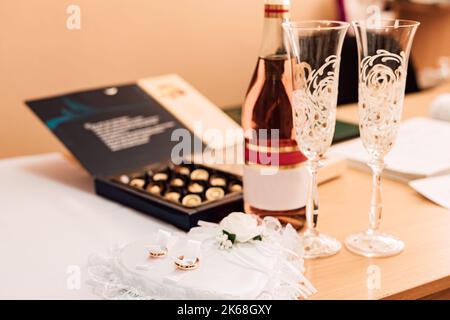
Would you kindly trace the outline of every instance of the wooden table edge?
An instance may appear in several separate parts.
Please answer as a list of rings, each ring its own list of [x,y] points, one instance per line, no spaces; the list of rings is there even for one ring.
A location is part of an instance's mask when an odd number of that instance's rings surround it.
[[[405,300],[428,299],[433,299],[433,297],[444,297],[450,298],[450,275],[412,288],[407,289],[407,290],[383,297],[379,300]]]

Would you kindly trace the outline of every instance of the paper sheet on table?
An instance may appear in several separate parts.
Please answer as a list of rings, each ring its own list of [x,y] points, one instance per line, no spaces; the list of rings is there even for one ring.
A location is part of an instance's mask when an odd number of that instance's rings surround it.
[[[414,118],[405,121],[401,124],[396,142],[392,150],[385,158],[387,175],[405,181],[439,175],[445,174],[450,172],[450,123],[442,121],[425,118]],[[364,148],[360,139],[337,145],[332,148],[331,153],[345,157],[352,165],[365,167],[369,157],[367,152]]]
[[[434,177],[412,181],[408,184],[414,189],[425,197],[439,205],[450,210],[450,175],[446,175],[442,176]]]

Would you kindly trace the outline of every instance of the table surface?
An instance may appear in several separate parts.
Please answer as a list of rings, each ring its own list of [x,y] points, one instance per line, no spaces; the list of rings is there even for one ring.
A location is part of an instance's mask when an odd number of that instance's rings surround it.
[[[89,277],[86,268],[89,254],[106,252],[114,245],[138,239],[161,227],[175,231],[174,227],[113,202],[102,199],[94,194],[91,177],[76,164],[56,153],[36,156],[0,160],[0,250],[2,257],[0,268],[0,298],[75,299],[83,298],[96,299],[86,281]],[[307,275],[319,291],[312,299],[369,299],[392,298],[421,298],[450,288],[450,212],[423,198],[406,185],[385,179],[383,183],[384,211],[381,227],[383,231],[393,233],[405,241],[407,249],[398,256],[381,259],[367,259],[350,253],[345,248],[336,256],[324,259],[307,262]],[[347,234],[367,228],[367,214],[371,189],[370,174],[347,168],[344,175],[319,187],[321,209],[319,230],[335,236],[342,242]],[[404,118],[426,114],[430,103],[437,94],[450,90],[450,83],[427,92],[408,96],[405,102]],[[357,120],[356,105],[340,107],[337,118],[353,122]],[[69,286],[79,274],[81,288]]]
[[[88,259],[91,254],[106,254],[114,246],[143,238],[160,228],[171,231],[178,230],[172,226],[95,195],[91,177],[76,163],[59,154],[45,154],[41,155],[0,160],[0,252],[1,256],[0,271],[0,299],[97,299],[87,281],[89,277],[87,270]]]
[[[384,207],[380,230],[399,236],[405,242],[406,248],[400,255],[381,259],[370,259],[357,256],[344,249],[334,257],[307,262],[307,275],[319,290],[313,299],[380,299],[384,298],[397,299],[407,298],[414,299],[425,297],[450,289],[450,211],[440,207],[421,196],[407,185],[383,178],[383,195]],[[320,217],[319,228],[322,232],[332,234],[342,242],[348,234],[365,230],[368,226],[368,211],[371,189],[371,178],[369,173],[363,172],[348,168],[344,175],[340,178],[320,186]],[[409,95],[405,99],[403,119],[427,115],[430,104],[437,95],[444,92],[450,92],[450,82],[437,88],[421,93]],[[356,123],[358,119],[356,104],[338,108],[338,119]]]

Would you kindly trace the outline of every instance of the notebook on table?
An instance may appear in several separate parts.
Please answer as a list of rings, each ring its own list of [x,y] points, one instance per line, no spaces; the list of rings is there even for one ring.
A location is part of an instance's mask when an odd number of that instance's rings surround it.
[[[450,173],[450,123],[442,121],[425,118],[413,118],[402,122],[393,148],[385,158],[386,167],[383,174],[388,177],[404,182]],[[367,163],[369,156],[360,139],[356,139],[351,141],[334,146],[331,151],[331,154],[341,156],[347,159],[350,166],[367,170],[369,170]]]

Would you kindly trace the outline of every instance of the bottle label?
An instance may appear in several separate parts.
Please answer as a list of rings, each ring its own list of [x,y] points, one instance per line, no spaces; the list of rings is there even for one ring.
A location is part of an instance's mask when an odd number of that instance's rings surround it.
[[[267,175],[263,167],[245,165],[243,178],[244,190],[244,201],[251,206],[258,209],[272,211],[285,211],[296,210],[302,208],[306,205],[306,199],[309,177],[307,167],[303,164],[287,169],[277,170],[276,174]]]
[[[289,5],[273,4],[266,4],[265,7],[265,17],[268,18],[282,18],[286,19],[289,18],[290,14],[290,9]]]
[[[299,150],[295,141],[288,139],[268,139],[266,140],[246,139],[245,146],[245,162],[243,179],[244,187],[244,200],[251,206],[258,209],[272,211],[280,211],[295,210],[304,207],[306,203],[306,196],[309,177],[305,164],[307,159]]]

